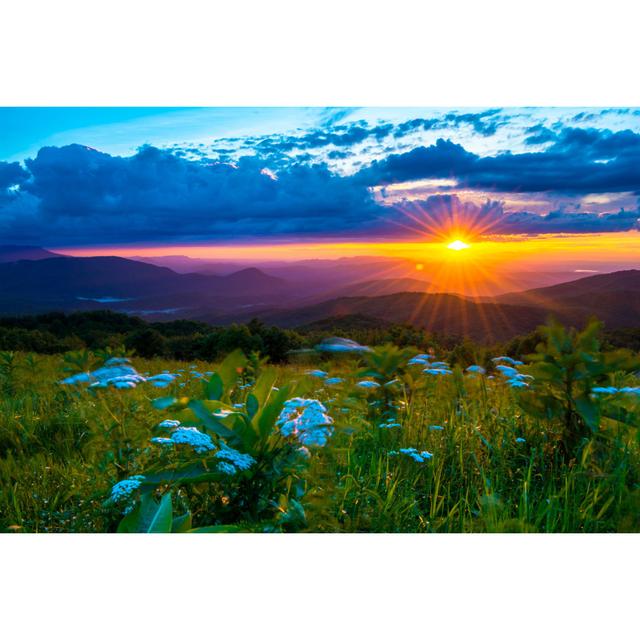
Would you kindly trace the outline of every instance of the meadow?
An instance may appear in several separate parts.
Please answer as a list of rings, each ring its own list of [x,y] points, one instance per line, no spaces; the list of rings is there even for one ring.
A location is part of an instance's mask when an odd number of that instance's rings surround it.
[[[325,341],[316,348],[292,355],[287,364],[272,365],[256,353],[233,352],[219,362],[147,359],[118,348],[48,355],[20,352],[0,352],[0,530],[6,532],[572,532],[640,532],[640,398],[638,357],[630,351],[601,349],[598,323],[593,323],[580,333],[554,324],[540,329],[541,343],[527,356],[486,354],[474,364],[454,363],[451,355],[390,344],[367,349],[347,340]]]

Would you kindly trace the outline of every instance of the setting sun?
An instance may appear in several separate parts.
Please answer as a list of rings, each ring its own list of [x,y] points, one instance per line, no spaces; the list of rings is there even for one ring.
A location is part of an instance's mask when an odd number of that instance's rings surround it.
[[[450,243],[447,247],[447,248],[452,250],[459,251],[470,248],[470,245],[466,243],[461,240],[457,239]]]

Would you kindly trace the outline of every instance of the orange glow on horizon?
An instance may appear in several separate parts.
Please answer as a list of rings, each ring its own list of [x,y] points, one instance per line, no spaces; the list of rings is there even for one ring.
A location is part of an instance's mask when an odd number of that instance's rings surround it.
[[[518,282],[518,273],[536,271],[540,272],[563,271],[579,272],[631,268],[640,268],[640,232],[621,232],[601,234],[475,237],[472,244],[458,239],[466,235],[435,241],[341,242],[323,242],[241,245],[184,245],[145,247],[112,247],[55,249],[61,253],[76,256],[116,255],[123,257],[154,257],[176,255],[222,262],[238,262],[244,265],[257,265],[273,262],[289,262],[304,260],[366,257],[382,259],[375,278],[419,277],[424,280],[426,293],[445,292],[458,293],[473,297],[490,295],[515,290]],[[384,267],[384,258],[397,260]]]
[[[176,255],[208,260],[258,262],[373,256],[411,260],[426,269],[447,259],[453,252],[446,246],[452,242],[450,236],[449,241],[406,240],[402,241],[304,242],[268,244],[184,245],[160,245],[149,247],[119,245],[96,247],[49,247],[58,253],[78,257],[89,256],[154,257]],[[505,266],[521,268],[534,268],[542,266],[548,269],[555,265],[575,264],[576,269],[582,268],[582,262],[613,262],[640,265],[640,233],[633,231],[601,234],[576,234],[525,236],[492,236],[474,239],[473,254],[478,262],[488,266]]]

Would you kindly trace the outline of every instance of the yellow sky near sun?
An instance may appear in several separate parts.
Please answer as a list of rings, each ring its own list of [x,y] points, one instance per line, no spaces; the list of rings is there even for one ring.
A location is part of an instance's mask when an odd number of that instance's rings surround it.
[[[360,241],[338,242],[299,242],[268,244],[178,245],[146,247],[134,246],[122,246],[57,249],[61,253],[77,256],[104,255],[118,255],[123,257],[140,256],[183,255],[195,258],[237,261],[255,261],[317,259],[365,256],[378,256],[408,259],[423,264],[470,260],[487,268],[502,266],[526,269],[549,268],[561,265],[579,267],[579,261],[628,263],[640,265],[640,232],[621,232],[619,233],[522,236],[499,236],[469,241],[470,247],[462,251],[452,251],[446,247],[455,240],[468,241],[463,237],[451,237],[444,242],[408,241],[370,242]]]

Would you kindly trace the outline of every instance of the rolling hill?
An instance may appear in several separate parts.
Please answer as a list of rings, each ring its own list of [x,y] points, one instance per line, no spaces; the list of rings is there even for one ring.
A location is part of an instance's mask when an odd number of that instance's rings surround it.
[[[269,276],[256,269],[245,269],[226,276],[209,276],[198,274],[178,274],[166,268],[117,257],[95,257],[87,258],[58,257],[40,260],[25,260],[0,264],[0,313],[24,313],[45,310],[62,310],[96,308],[111,308],[117,310],[145,311],[183,308],[186,316],[189,309],[210,305],[240,306],[283,293],[288,285],[281,279]]]
[[[39,260],[56,257],[60,255],[37,246],[7,245],[0,245],[0,263],[14,262],[21,260]]]

